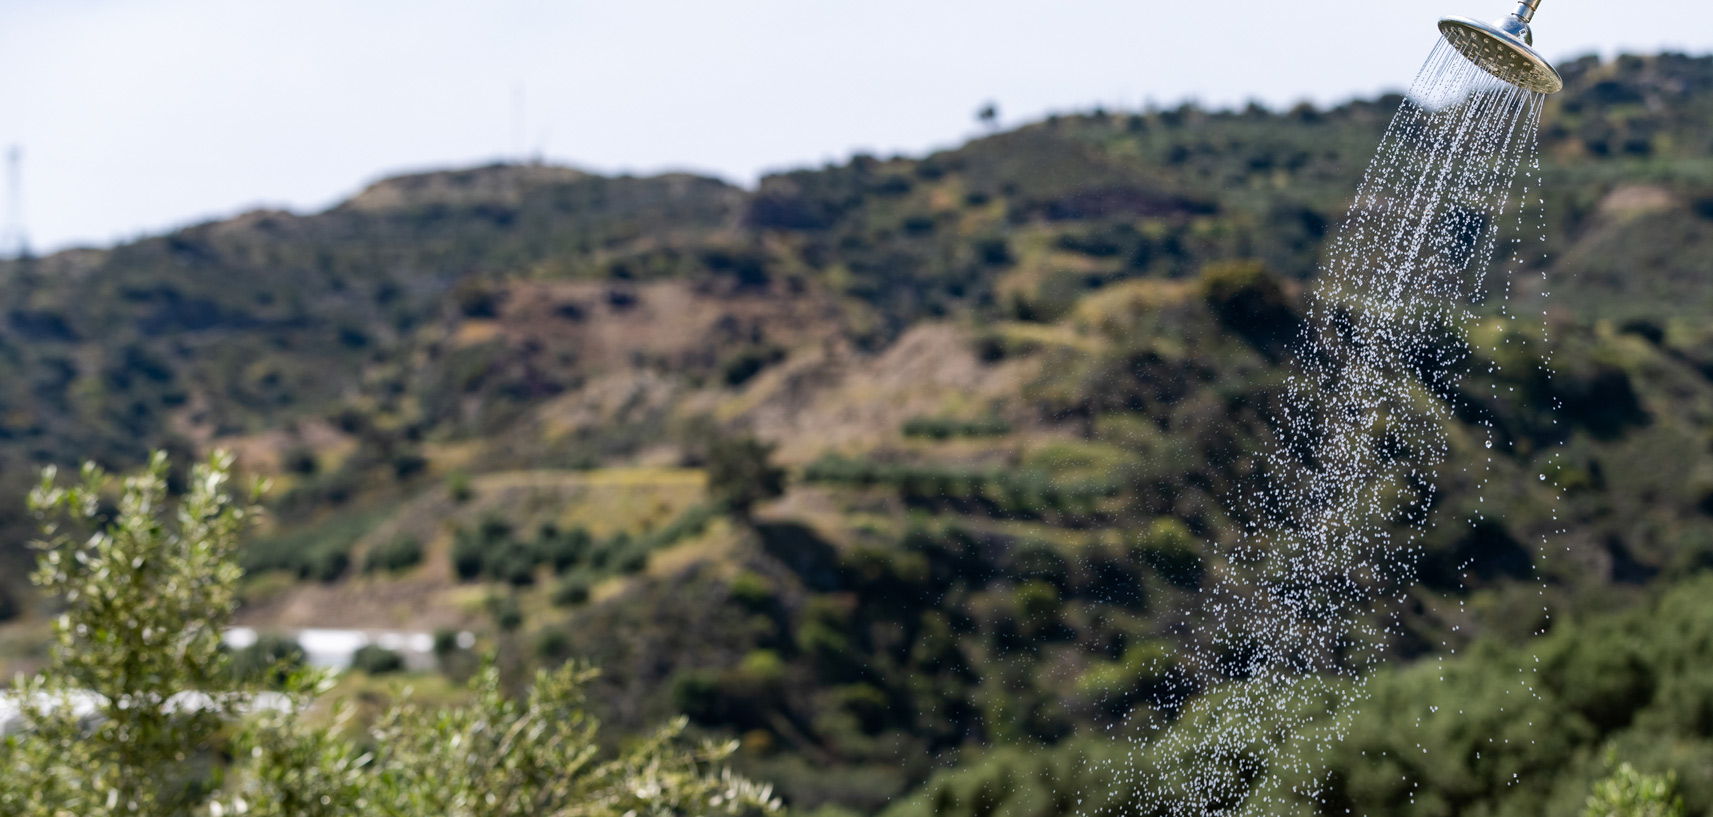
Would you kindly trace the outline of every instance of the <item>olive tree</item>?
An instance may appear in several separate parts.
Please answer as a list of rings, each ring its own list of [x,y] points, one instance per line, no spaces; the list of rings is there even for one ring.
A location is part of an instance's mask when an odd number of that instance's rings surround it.
[[[234,499],[229,488],[231,457],[220,453],[193,467],[187,489],[176,502],[168,501],[168,458],[157,452],[141,472],[119,481],[116,507],[109,508],[111,478],[94,464],[84,466],[76,482],[62,487],[50,466],[29,497],[29,508],[40,519],[43,538],[34,544],[40,555],[31,582],[62,601],[48,672],[22,682],[10,693],[25,717],[26,735],[10,737],[1,752],[0,814],[36,815],[171,814],[186,812],[203,799],[212,780],[209,755],[228,721],[248,709],[253,696],[234,682],[227,655],[221,648],[222,631],[235,609],[239,570],[234,556],[239,536],[252,514],[250,504]]]
[[[584,688],[595,672],[578,664],[539,674],[523,698],[508,697],[491,665],[472,680],[469,703],[431,709],[405,698],[376,722],[363,746],[347,738],[352,709],[337,705],[332,719],[304,715],[324,703],[332,679],[302,671],[289,677],[284,694],[264,699],[258,687],[275,675],[234,672],[220,639],[237,605],[237,545],[260,488],[245,502],[230,493],[231,457],[218,453],[192,469],[188,490],[175,499],[167,491],[168,461],[156,453],[142,472],[119,481],[115,506],[112,478],[90,465],[73,485],[61,486],[50,468],[29,498],[44,532],[33,582],[63,603],[48,669],[3,694],[22,710],[24,729],[0,742],[0,817],[232,814],[290,817],[562,814],[566,817],[766,815],[782,810],[772,791],[719,767],[736,744],[685,745],[682,719],[615,755],[597,748],[597,723],[585,710]]]
[[[1596,783],[1587,801],[1585,817],[1682,817],[1684,813],[1684,802],[1676,793],[1676,773],[1661,775],[1643,774],[1627,762],[1617,766],[1608,777]]]

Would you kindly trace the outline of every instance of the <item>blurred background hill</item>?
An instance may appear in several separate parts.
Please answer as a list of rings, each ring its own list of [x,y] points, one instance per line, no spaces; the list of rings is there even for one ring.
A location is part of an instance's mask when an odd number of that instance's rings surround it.
[[[542,164],[497,165],[388,178],[324,213],[255,212],[117,246],[0,262],[0,619],[0,662],[10,671],[39,662],[48,613],[25,587],[23,495],[45,463],[136,466],[151,448],[236,451],[241,469],[273,481],[267,526],[248,547],[244,623],[266,630],[320,626],[478,630],[513,670],[581,655],[602,665],[598,707],[620,734],[681,710],[702,730],[742,738],[745,771],[776,782],[799,809],[990,814],[1012,796],[1039,814],[1068,813],[1074,753],[1111,752],[1105,736],[1178,714],[1194,694],[1172,661],[1196,592],[1244,521],[1230,491],[1259,467],[1307,288],[1399,98],[1326,108],[1100,111],[1053,117],[925,157],[875,157],[767,176],[752,190],[693,175],[607,176]],[[1713,804],[1704,574],[1713,557],[1713,58],[1661,55],[1565,63],[1566,92],[1549,100],[1540,134],[1545,258],[1513,278],[1508,306],[1546,327],[1486,315],[1460,353],[1504,364],[1443,396],[1459,417],[1415,588],[1398,603],[1400,672],[1382,681],[1369,740],[1377,757],[1403,721],[1423,667],[1457,665],[1468,701],[1492,699],[1546,628],[1555,660],[1535,701],[1563,725],[1550,750],[1499,753],[1534,782],[1513,787],[1467,736],[1436,733],[1435,767],[1403,768],[1457,814],[1497,805],[1527,814],[1584,790],[1608,741],[1652,747],[1644,761],[1679,769],[1694,809]],[[1408,795],[1360,754],[1335,758],[1343,798],[1374,813],[1411,813]],[[1035,763],[1045,794],[984,778]],[[1618,662],[1612,672],[1584,678],[1589,661]],[[1647,626],[1651,609],[1681,625]]]

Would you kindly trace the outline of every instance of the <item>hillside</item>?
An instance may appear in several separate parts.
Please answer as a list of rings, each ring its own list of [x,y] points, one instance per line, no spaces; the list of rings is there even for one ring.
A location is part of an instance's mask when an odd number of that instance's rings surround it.
[[[964,751],[985,745],[1054,744],[1097,733],[1138,709],[1174,716],[1187,698],[1170,662],[1190,600],[1243,520],[1229,499],[1265,447],[1304,293],[1398,98],[1316,110],[1092,112],[1049,119],[925,157],[868,158],[768,177],[753,191],[698,176],[609,177],[543,165],[495,166],[387,179],[323,214],[258,212],[120,246],[2,263],[0,267],[0,542],[1,665],[30,665],[43,614],[22,586],[23,493],[44,463],[134,465],[152,448],[237,451],[242,470],[271,478],[270,518],[245,557],[253,573],[241,619],[255,626],[475,627],[511,668],[587,655],[604,666],[598,704],[621,733],[683,710],[704,730],[743,737],[748,772],[778,782],[796,805],[876,810]],[[1504,375],[1471,377],[1460,394],[1451,465],[1488,474],[1442,484],[1418,588],[1401,604],[1400,658],[1440,654],[1481,639],[1512,644],[1542,626],[1537,578],[1565,617],[1629,608],[1713,561],[1713,61],[1671,55],[1563,65],[1568,89],[1548,103],[1541,134],[1546,260],[1516,280],[1514,312],[1545,316],[1549,331],[1490,318],[1475,327],[1471,371],[1501,353]],[[749,518],[713,502],[705,488],[724,439],[764,440],[788,483]],[[1498,429],[1500,455],[1476,449],[1474,427]],[[1532,543],[1563,526],[1546,560]],[[1550,357],[1556,376],[1529,374]]]

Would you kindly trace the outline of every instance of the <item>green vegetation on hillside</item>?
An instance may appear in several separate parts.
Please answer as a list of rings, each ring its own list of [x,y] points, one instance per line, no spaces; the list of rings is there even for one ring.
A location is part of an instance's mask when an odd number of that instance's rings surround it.
[[[239,469],[274,481],[265,528],[243,546],[245,624],[480,630],[507,684],[580,657],[604,670],[582,686],[618,744],[683,711],[694,734],[742,741],[734,762],[802,807],[1065,814],[1128,796],[1073,760],[1127,757],[1109,738],[1173,721],[1193,729],[1202,689],[1174,661],[1195,637],[1195,598],[1255,509],[1236,502],[1237,488],[1263,477],[1306,290],[1398,98],[1323,109],[1164,110],[1060,116],[925,157],[868,158],[766,177],[753,192],[694,176],[605,178],[557,167],[499,166],[389,179],[323,214],[255,213],[113,248],[0,263],[0,428],[0,616],[0,660],[35,667],[51,604],[19,585],[29,518],[11,501],[42,464],[92,458],[117,468],[143,462],[148,450],[235,450]],[[1673,770],[1690,811],[1711,807],[1695,601],[1713,561],[1713,200],[1713,59],[1665,56],[1571,62],[1542,122],[1545,258],[1510,278],[1509,320],[1487,311],[1442,350],[1469,378],[1420,371],[1422,399],[1448,407],[1450,451],[1425,521],[1415,585],[1386,609],[1400,666],[1370,680],[1373,701],[1321,787],[1371,814],[1557,814],[1581,811],[1612,744],[1644,774]],[[174,496],[190,488],[187,473],[164,475]]]
[[[46,540],[32,581],[66,606],[55,628],[57,646],[50,668],[5,693],[22,713],[22,729],[0,737],[0,816],[251,814],[296,817],[375,814],[433,816],[573,814],[606,817],[636,813],[752,817],[780,810],[769,789],[715,767],[735,746],[684,744],[679,721],[621,752],[603,753],[596,742],[598,725],[586,712],[583,690],[596,672],[575,664],[536,673],[525,695],[516,698],[502,689],[498,672],[489,666],[472,681],[468,703],[434,708],[405,699],[381,716],[361,744],[311,719],[320,684],[314,676],[287,676],[287,695],[268,697],[252,678],[236,672],[221,644],[222,627],[230,621],[241,574],[234,552],[252,510],[229,495],[230,458],[220,454],[192,468],[180,502],[168,500],[166,455],[156,453],[142,473],[124,479],[115,510],[102,507],[113,481],[91,463],[72,487],[59,486],[51,468],[31,496],[31,508],[43,514]],[[398,670],[396,657],[374,650],[360,661],[371,675]]]
[[[1277,789],[1307,791],[1312,781],[1323,791],[1323,805],[1295,797],[1294,813],[1392,815],[1477,814],[1535,815],[1590,814],[1705,814],[1713,807],[1713,607],[1713,578],[1703,576],[1629,612],[1580,620],[1521,650],[1485,640],[1471,654],[1438,658],[1384,671],[1368,681],[1369,695],[1347,740],[1330,748],[1321,781],[1286,780]],[[1160,756],[1148,742],[1127,743],[1096,734],[1051,749],[1007,749],[985,752],[960,768],[938,773],[921,791],[889,808],[886,817],[977,817],[994,814],[1149,814],[1136,781],[1147,775],[1173,775],[1179,759]],[[1635,810],[1651,802],[1663,810],[1680,793],[1678,812]],[[1191,712],[1176,728],[1196,728],[1204,712]],[[1628,759],[1619,770],[1609,768],[1612,753]]]

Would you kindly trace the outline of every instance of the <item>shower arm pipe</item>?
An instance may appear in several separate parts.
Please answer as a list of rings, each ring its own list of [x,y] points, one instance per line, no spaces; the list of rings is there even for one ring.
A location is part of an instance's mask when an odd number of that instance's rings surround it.
[[[1530,23],[1542,0],[1520,0],[1518,7],[1514,14],[1517,17],[1524,23]]]

